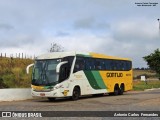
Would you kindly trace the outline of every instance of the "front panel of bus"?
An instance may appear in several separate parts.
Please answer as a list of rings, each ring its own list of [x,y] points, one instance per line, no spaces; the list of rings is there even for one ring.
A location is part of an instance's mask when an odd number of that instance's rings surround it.
[[[65,81],[69,78],[71,70],[72,63],[74,58],[73,56],[69,56],[69,57],[53,59],[40,59],[36,60],[34,66],[32,76],[32,86],[31,84],[32,90],[32,96],[47,97],[62,97],[64,96],[63,91],[59,91],[60,89],[58,88],[63,88],[65,85]],[[60,66],[59,72],[57,72],[57,66],[61,63],[65,61],[65,63]],[[64,85],[61,85],[62,82],[64,82]]]

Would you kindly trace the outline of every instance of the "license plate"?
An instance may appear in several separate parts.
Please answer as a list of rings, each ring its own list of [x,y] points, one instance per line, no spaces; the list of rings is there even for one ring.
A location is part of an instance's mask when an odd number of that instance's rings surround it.
[[[41,97],[45,96],[45,93],[40,93],[40,96],[43,96]]]

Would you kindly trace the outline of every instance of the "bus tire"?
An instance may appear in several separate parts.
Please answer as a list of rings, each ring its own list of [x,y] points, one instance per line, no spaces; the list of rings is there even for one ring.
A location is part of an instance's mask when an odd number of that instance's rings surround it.
[[[56,98],[48,97],[48,100],[51,101],[55,101]]]
[[[74,101],[79,99],[80,93],[80,89],[77,87],[76,86],[73,90],[72,96],[72,100],[74,100]]]
[[[123,95],[124,89],[124,84],[121,84],[119,91],[119,95]]]
[[[119,94],[119,86],[117,85],[115,85],[113,95],[116,96]]]

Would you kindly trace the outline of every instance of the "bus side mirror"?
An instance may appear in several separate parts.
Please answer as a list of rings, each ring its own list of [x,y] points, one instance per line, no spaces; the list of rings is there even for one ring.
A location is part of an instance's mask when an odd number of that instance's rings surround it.
[[[64,64],[68,63],[68,61],[63,61],[65,62],[61,62],[57,65],[56,69],[56,73],[59,73],[60,71],[60,67]]]
[[[31,64],[27,66],[26,69],[26,73],[29,74],[29,68],[33,66],[35,64]]]

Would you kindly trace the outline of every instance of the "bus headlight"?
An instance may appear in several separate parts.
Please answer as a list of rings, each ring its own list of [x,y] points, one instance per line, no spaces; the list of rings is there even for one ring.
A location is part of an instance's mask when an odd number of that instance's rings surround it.
[[[52,89],[55,90],[60,88],[64,88],[63,85],[57,85]]]

